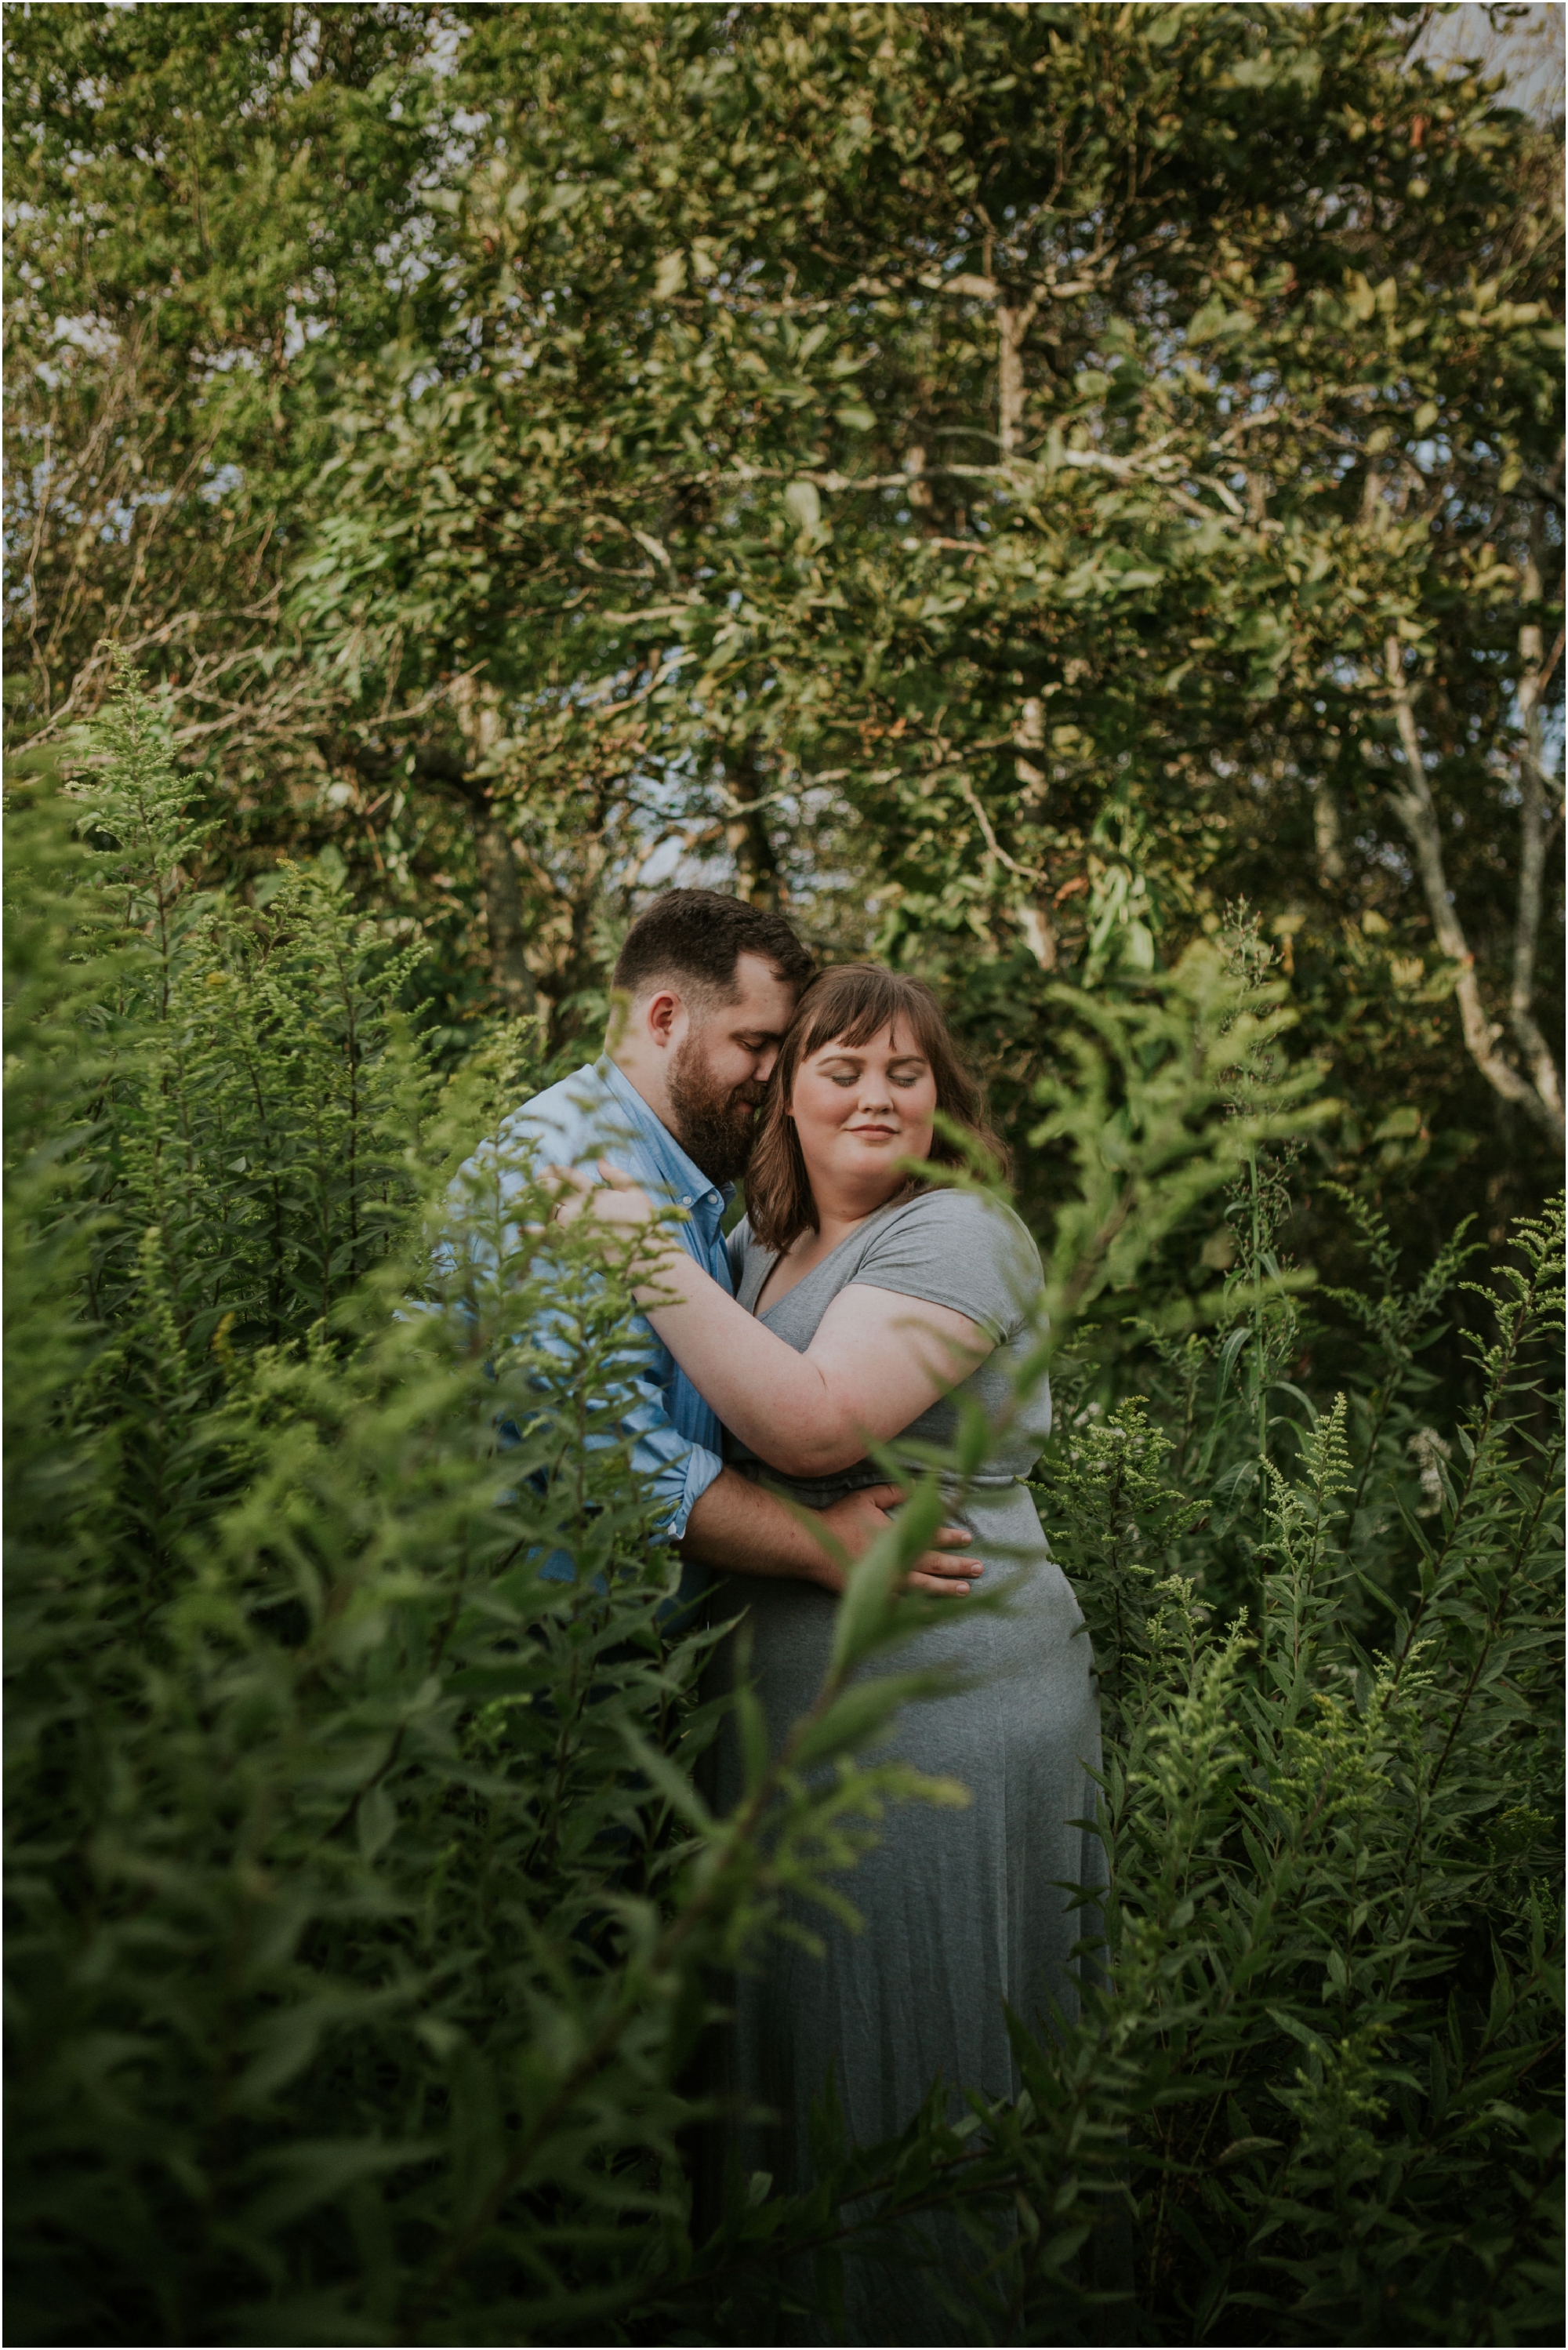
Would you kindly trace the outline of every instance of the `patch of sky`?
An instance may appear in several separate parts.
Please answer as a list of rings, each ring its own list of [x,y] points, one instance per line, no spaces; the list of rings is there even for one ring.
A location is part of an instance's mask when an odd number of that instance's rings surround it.
[[[639,877],[640,885],[650,891],[669,885],[686,855],[685,843],[680,835],[671,835],[651,852],[642,868]]]
[[[1357,837],[1355,845],[1357,851],[1366,861],[1380,866],[1396,876],[1403,886],[1408,887],[1414,879],[1414,870],[1408,857],[1394,843],[1376,836],[1365,834]]]
[[[216,504],[238,488],[244,478],[242,469],[233,463],[225,463],[215,469],[210,477],[200,484],[198,494],[207,503]]]
[[[455,72],[459,47],[469,36],[470,26],[453,14],[442,10],[435,19],[428,44],[415,63],[439,78],[448,78]]]
[[[1429,19],[1411,54],[1444,73],[1456,74],[1468,65],[1479,65],[1482,74],[1505,76],[1504,101],[1547,122],[1563,113],[1565,12],[1558,0],[1504,10],[1469,0],[1461,3]]]
[[[307,315],[303,319],[298,316],[295,303],[291,301],[286,307],[285,317],[284,354],[286,359],[291,360],[299,356],[308,343],[319,339],[329,331],[327,321]]]
[[[51,335],[55,341],[67,343],[94,357],[108,357],[119,347],[119,337],[107,321],[92,313],[71,317],[56,316]]]
[[[373,259],[384,272],[389,285],[398,291],[409,291],[431,274],[440,259],[434,238],[434,224],[430,215],[421,213],[415,216],[373,250]]]
[[[293,44],[289,58],[289,76],[297,87],[304,88],[310,87],[315,68],[319,59],[321,36],[320,18],[313,16],[306,17],[301,26],[297,14],[294,14],[294,28],[299,36]]]
[[[128,544],[140,511],[163,507],[171,503],[173,494],[171,489],[146,493],[132,501],[118,502],[109,508],[98,534],[101,544]]]

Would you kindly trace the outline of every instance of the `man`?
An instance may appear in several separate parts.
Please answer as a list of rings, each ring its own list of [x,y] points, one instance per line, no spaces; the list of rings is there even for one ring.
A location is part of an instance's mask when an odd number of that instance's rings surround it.
[[[461,1171],[457,1183],[486,1177],[506,1206],[546,1164],[593,1168],[603,1156],[651,1192],[686,1209],[681,1243],[727,1289],[732,1286],[722,1222],[750,1151],[754,1117],[797,998],[814,970],[807,951],[784,919],[707,889],[675,889],[659,898],[631,926],[614,969],[613,984],[625,1003],[605,1055],[514,1110]],[[711,1569],[808,1579],[836,1592],[843,1575],[831,1553],[782,1503],[722,1463],[720,1423],[640,1316],[635,1326],[645,1360],[622,1425],[634,1436],[633,1463],[656,1495],[668,1535],[687,1561],[681,1599],[695,1597]],[[894,1492],[883,1485],[852,1495],[820,1514],[823,1530],[856,1558],[884,1531]],[[943,1528],[910,1578],[916,1586],[945,1592],[979,1571],[961,1530]]]

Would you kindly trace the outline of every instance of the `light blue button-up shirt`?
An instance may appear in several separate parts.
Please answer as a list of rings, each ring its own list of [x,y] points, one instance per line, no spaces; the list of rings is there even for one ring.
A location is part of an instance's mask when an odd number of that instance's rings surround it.
[[[519,1107],[461,1169],[452,1190],[455,1205],[474,1182],[499,1197],[503,1211],[524,1194],[533,1172],[552,1163],[592,1170],[602,1156],[657,1198],[673,1201],[687,1211],[687,1221],[677,1228],[681,1245],[731,1295],[733,1287],[721,1224],[733,1188],[715,1185],[705,1177],[619,1069],[603,1055]],[[628,1334],[641,1367],[626,1380],[629,1404],[620,1424],[634,1438],[633,1466],[653,1490],[668,1540],[680,1539],[695,1503],[721,1471],[722,1430],[718,1419],[643,1316],[630,1320]],[[691,1596],[701,1580],[689,1566],[682,1579],[682,1599]],[[520,1235],[506,1232],[504,1245],[517,1246]]]

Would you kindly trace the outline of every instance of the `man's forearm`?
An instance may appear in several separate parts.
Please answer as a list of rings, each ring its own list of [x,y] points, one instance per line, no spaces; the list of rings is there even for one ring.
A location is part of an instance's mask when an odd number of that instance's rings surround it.
[[[780,1501],[728,1467],[705,1490],[692,1506],[680,1546],[682,1555],[699,1564],[731,1572],[820,1583],[830,1590],[838,1590],[841,1578],[825,1548]]]
[[[843,1558],[857,1559],[887,1533],[889,1513],[901,1497],[889,1484],[855,1490],[803,1523],[780,1500],[726,1468],[693,1503],[679,1548],[689,1560],[728,1572],[813,1583],[836,1595],[844,1587]],[[938,1528],[929,1547],[910,1564],[907,1587],[961,1597],[984,1568],[972,1555],[971,1537],[961,1525]]]

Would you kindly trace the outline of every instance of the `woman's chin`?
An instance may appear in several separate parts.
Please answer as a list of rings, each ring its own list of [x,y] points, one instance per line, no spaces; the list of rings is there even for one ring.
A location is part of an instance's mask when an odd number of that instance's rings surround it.
[[[899,1163],[912,1153],[912,1147],[898,1137],[886,1142],[868,1145],[861,1143],[825,1153],[819,1158],[806,1150],[807,1178],[815,1184],[826,1180],[831,1187],[846,1186],[874,1204],[900,1190],[906,1180]]]
[[[846,1172],[852,1180],[869,1191],[874,1191],[889,1197],[902,1187],[907,1179],[897,1163],[905,1154],[898,1146],[883,1150],[865,1153]]]

